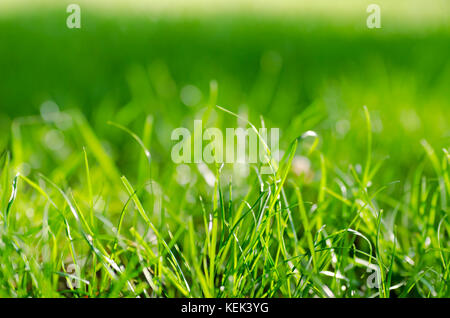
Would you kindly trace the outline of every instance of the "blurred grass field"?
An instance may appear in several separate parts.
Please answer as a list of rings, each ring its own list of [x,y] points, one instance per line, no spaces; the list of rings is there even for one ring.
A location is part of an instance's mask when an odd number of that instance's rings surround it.
[[[282,1],[260,5],[252,1],[220,3],[215,8],[201,1],[171,3],[137,1],[130,3],[81,2],[82,29],[66,28],[66,2],[5,2],[0,5],[0,149],[2,166],[0,192],[0,297],[134,297],[138,296],[157,297],[449,297],[449,213],[450,69],[449,5],[446,1],[381,3],[382,29],[366,28],[368,1],[330,2],[304,2]],[[227,164],[222,170],[210,165],[215,184],[208,184],[205,171],[194,164],[179,166],[171,161],[171,131],[178,127],[193,128],[193,121],[212,109],[209,127],[237,127],[243,123],[213,106],[228,108],[258,126],[277,127],[281,129],[281,148],[286,155],[276,176],[259,176],[253,168]],[[151,154],[150,172],[144,153],[132,135],[107,122],[113,122],[137,134]],[[309,154],[309,141],[296,138],[310,129],[318,134],[319,146]],[[379,267],[380,288],[368,288],[367,279]]]

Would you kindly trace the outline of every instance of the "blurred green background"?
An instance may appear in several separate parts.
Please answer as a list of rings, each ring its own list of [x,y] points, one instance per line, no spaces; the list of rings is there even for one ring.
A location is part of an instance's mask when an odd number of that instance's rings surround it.
[[[68,160],[73,152],[79,155],[83,145],[71,129],[70,116],[54,129],[44,125],[46,109],[81,110],[123,171],[134,163],[139,154],[126,135],[106,124],[109,119],[140,133],[147,115],[153,115],[155,126],[151,153],[161,166],[167,165],[171,147],[170,132],[178,126],[192,127],[193,119],[200,116],[208,102],[210,81],[218,83],[218,104],[245,115],[259,126],[261,114],[267,126],[281,128],[282,148],[304,131],[312,129],[320,134],[322,151],[338,166],[345,169],[349,163],[363,163],[366,147],[366,134],[362,107],[366,104],[372,114],[375,160],[388,157],[389,168],[379,173],[382,183],[404,178],[424,154],[419,141],[424,138],[437,149],[449,146],[450,58],[449,6],[447,1],[380,1],[382,29],[367,29],[366,22],[368,1],[244,2],[166,1],[80,2],[82,29],[67,29],[66,1],[4,1],[0,6],[0,150],[11,149],[11,123],[18,120],[24,145],[23,150],[31,169],[47,172]],[[225,127],[236,127],[236,120],[221,114],[213,124]],[[65,147],[56,145],[62,140]]]

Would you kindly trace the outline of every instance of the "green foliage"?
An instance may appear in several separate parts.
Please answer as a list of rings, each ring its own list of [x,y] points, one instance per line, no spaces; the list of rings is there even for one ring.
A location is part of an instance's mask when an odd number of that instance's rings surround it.
[[[353,28],[348,25],[332,27],[320,19],[258,19],[253,16],[185,18],[111,17],[88,14],[83,28],[77,31],[57,27],[64,14],[54,11],[45,20],[33,13],[0,18],[0,67],[4,81],[0,88],[0,164],[0,297],[400,297],[449,297],[449,208],[450,194],[449,119],[449,30],[443,29],[426,30],[420,37],[410,32]],[[195,118],[202,118],[208,127],[280,127],[281,135],[280,147],[284,155],[273,174],[260,174],[258,165],[250,165],[247,170],[233,164],[213,165],[200,169],[195,163],[180,167],[170,161],[171,130],[184,125],[190,129]],[[182,93],[188,84],[198,88],[202,97],[191,106]]]

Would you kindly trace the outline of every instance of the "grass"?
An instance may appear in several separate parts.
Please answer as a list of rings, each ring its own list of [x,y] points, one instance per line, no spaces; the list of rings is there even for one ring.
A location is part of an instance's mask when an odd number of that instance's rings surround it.
[[[448,109],[450,72],[447,56],[450,33],[445,27],[428,28],[418,34],[405,23],[399,30],[386,27],[373,33],[353,18],[343,24],[315,17],[277,19],[243,15],[215,17],[116,16],[88,13],[85,26],[76,33],[58,26],[66,11],[52,10],[1,16],[0,33],[4,40],[0,52],[0,64],[5,82],[0,88],[0,297],[449,297],[449,234],[450,166]],[[280,127],[280,146],[283,156],[273,174],[259,174],[258,165],[177,165],[170,160],[171,130],[182,125],[191,129],[196,118],[202,118],[208,127]],[[200,99],[194,102],[180,92],[192,90],[192,84],[200,93]]]
[[[119,177],[116,166],[98,144],[97,139],[84,120],[78,120],[75,128],[95,150],[80,151],[66,166],[57,167],[52,179],[38,173],[33,179],[18,174],[11,179],[12,164],[9,152],[3,154],[2,189],[11,189],[2,191],[1,274],[1,296],[6,297],[51,297],[60,296],[83,297],[174,297],[178,296],[195,297],[349,297],[429,296],[438,297],[448,296],[448,249],[445,243],[449,233],[447,200],[450,193],[448,152],[437,153],[426,141],[422,142],[426,156],[418,166],[413,179],[404,184],[410,189],[400,198],[384,194],[391,185],[371,185],[381,165],[371,165],[371,147],[367,149],[366,165],[359,172],[351,165],[346,173],[338,170],[320,149],[311,151],[308,158],[322,161],[321,179],[309,185],[292,171],[292,163],[301,139],[296,139],[288,148],[277,172],[272,175],[258,175],[257,169],[245,178],[246,186],[238,188],[222,174],[222,168],[212,168],[216,177],[214,186],[205,190],[212,197],[192,196],[195,182],[182,186],[174,184],[174,172],[164,173],[150,159],[148,168],[165,182],[144,178],[144,183],[133,186],[125,176]],[[379,269],[379,288],[367,288],[368,269]],[[127,134],[138,142],[145,154],[149,153],[140,137],[119,126]],[[432,165],[435,175],[426,176],[422,169],[427,165]],[[367,130],[367,145],[371,146],[371,129]],[[365,108],[367,125],[370,129],[369,111]],[[385,205],[390,213],[384,212],[380,205]],[[73,264],[71,273],[67,271],[68,264]]]

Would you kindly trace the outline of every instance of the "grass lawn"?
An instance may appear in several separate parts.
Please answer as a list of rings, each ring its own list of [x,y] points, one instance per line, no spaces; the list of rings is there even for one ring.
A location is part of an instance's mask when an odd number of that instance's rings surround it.
[[[156,8],[108,9],[82,3],[82,28],[66,28],[66,4],[0,9],[0,297],[450,297],[450,288],[450,114],[450,32],[446,2],[436,0],[408,11],[382,1],[382,29],[368,29],[366,23],[368,1],[353,1],[354,6],[299,9],[287,0],[272,10],[240,9],[209,10]],[[195,119],[202,119],[204,127],[227,128],[280,128],[280,159],[268,174],[260,174],[260,164],[176,164],[172,159],[172,130],[182,126],[193,132]]]

